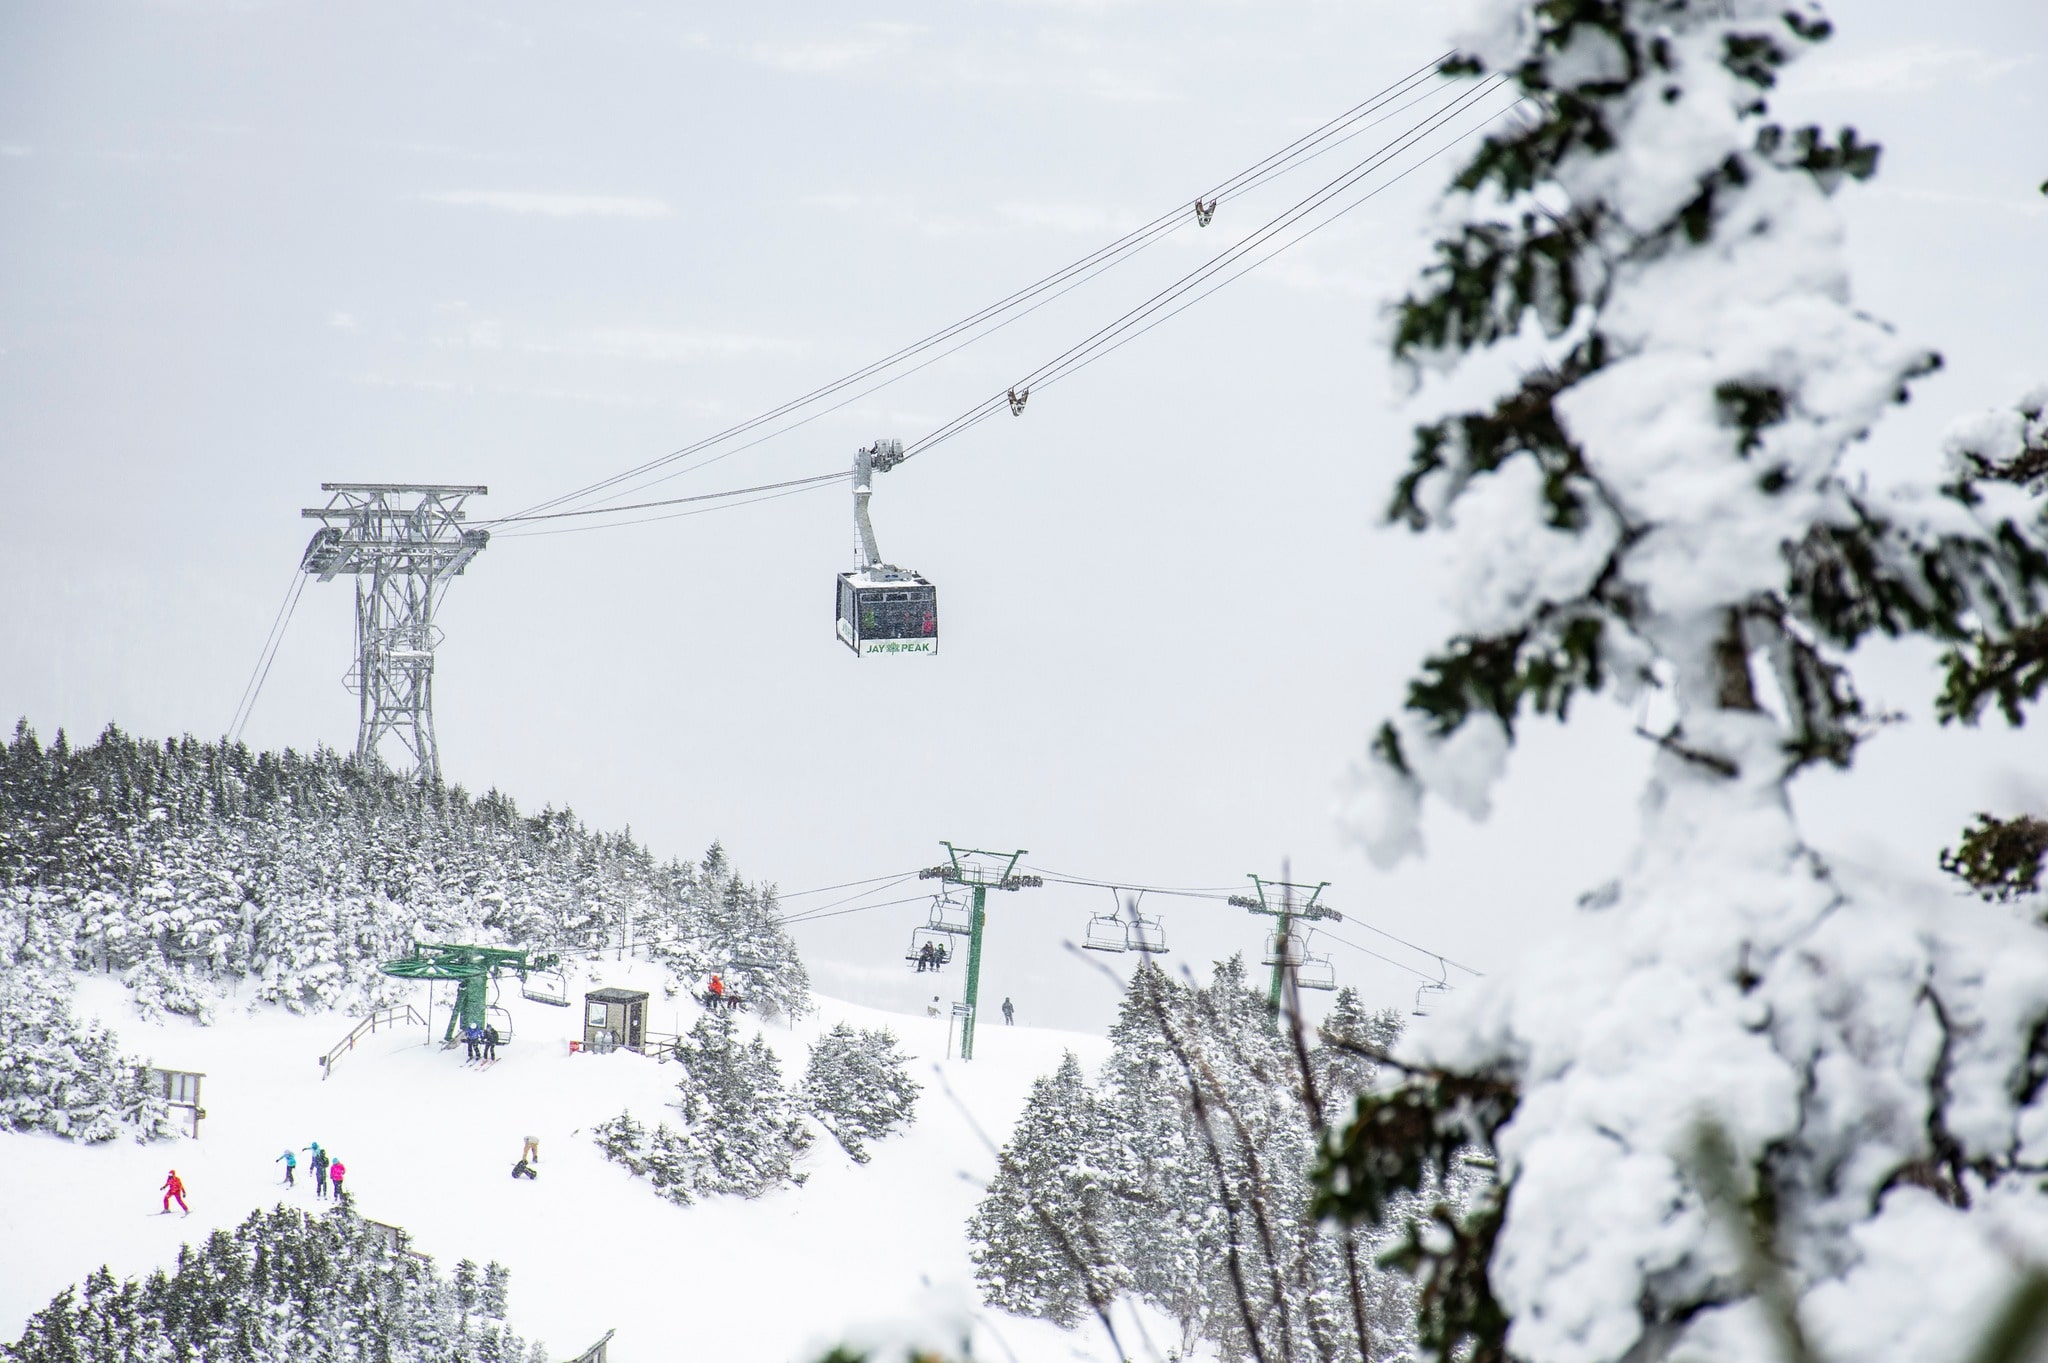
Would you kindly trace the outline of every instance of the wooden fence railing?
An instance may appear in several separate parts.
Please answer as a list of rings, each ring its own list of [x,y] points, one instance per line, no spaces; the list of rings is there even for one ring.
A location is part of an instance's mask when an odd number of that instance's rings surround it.
[[[428,1026],[427,1020],[409,1004],[399,1004],[377,1010],[362,1020],[320,1060],[324,1078],[331,1076],[332,1066],[340,1057],[353,1049],[358,1039],[383,1027],[410,1025]]]

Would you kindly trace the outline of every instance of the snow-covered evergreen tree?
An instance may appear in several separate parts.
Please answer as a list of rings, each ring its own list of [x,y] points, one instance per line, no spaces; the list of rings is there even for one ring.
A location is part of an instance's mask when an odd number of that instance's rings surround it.
[[[1073,1326],[1092,1313],[1106,1309],[1130,1278],[1117,1264],[1106,1232],[1111,1218],[1099,1166],[1103,1129],[1078,1059],[1069,1051],[1054,1074],[1036,1079],[1019,1121],[998,1160],[998,1172],[969,1223],[970,1255],[987,1301],[1011,1312]]]
[[[1149,963],[1134,974],[1112,1034],[1113,1050],[1092,1090],[1071,1055],[1055,1075],[1039,1080],[969,1229],[978,1278],[990,1303],[1069,1324],[1125,1292],[1153,1305],[1179,1323],[1183,1356],[1208,1340],[1230,1358],[1400,1359],[1413,1338],[1406,1281],[1375,1269],[1371,1246],[1315,1218],[1308,1175],[1316,1151],[1317,1107],[1307,1075],[1327,1074],[1319,1101],[1349,1110],[1354,1056],[1330,1054],[1360,1038],[1383,1038],[1390,1020],[1365,1013],[1353,995],[1342,1010],[1336,1034],[1311,1053],[1306,1075],[1292,1035],[1275,1027],[1262,992],[1250,988],[1240,958],[1219,963],[1207,986],[1180,985]],[[1382,1248],[1402,1240],[1390,1231]]]
[[[45,1130],[69,1138],[101,1143],[127,1133],[140,1142],[169,1135],[173,1129],[167,1104],[147,1083],[142,1061],[122,1053],[115,1035],[97,1022],[82,1023],[71,1013],[71,972],[52,960],[59,955],[29,902],[0,893],[0,1126],[15,1130]]]
[[[1456,636],[1430,658],[1359,772],[1350,818],[1380,860],[1415,850],[1424,794],[1481,816],[1519,724],[1602,690],[1626,702],[1654,687],[1663,704],[1638,850],[1571,931],[1431,1019],[1405,1045],[1410,1081],[1364,1102],[1324,1174],[1329,1209],[1371,1220],[1474,1142],[1499,1152],[1500,1182],[1463,1216],[1412,1245],[1424,1289],[1423,1340],[1438,1356],[1562,1360],[1960,1358],[2029,1254],[2048,1248],[2042,1075],[2048,1072],[2048,952],[2031,924],[1903,885],[1842,880],[1800,837],[1786,788],[1807,764],[1848,765],[1872,725],[1846,667],[1846,651],[1872,631],[1944,639],[2000,694],[1998,649],[2037,636],[2048,561],[2039,513],[2022,490],[1965,467],[1939,486],[1880,494],[1852,474],[1844,457],[1934,359],[1852,306],[1830,194],[1875,170],[1878,151],[1854,133],[1774,124],[1766,104],[1779,69],[1829,32],[1813,5],[1738,0],[1478,0],[1447,70],[1520,88],[1530,114],[1487,140],[1457,178],[1435,262],[1398,310],[1393,350],[1403,362],[1434,366],[1509,339],[1536,363],[1493,407],[1426,424],[1392,507],[1397,520],[1450,532],[1457,548]]]
[[[840,1022],[813,1044],[799,1095],[802,1106],[825,1127],[856,1162],[865,1163],[870,1158],[865,1145],[915,1121],[915,1104],[922,1087],[909,1076],[907,1059],[897,1048],[897,1038],[887,1029],[858,1030]]]
[[[742,1043],[734,1019],[724,1014],[706,1014],[673,1052],[685,1071],[674,1108],[683,1118],[680,1127],[661,1122],[650,1134],[627,1113],[598,1125],[593,1139],[606,1156],[649,1178],[661,1195],[684,1205],[702,1196],[730,1193],[750,1198],[787,1183],[801,1182],[792,1165],[812,1140],[795,1095],[783,1082],[775,1053],[757,1033]]]

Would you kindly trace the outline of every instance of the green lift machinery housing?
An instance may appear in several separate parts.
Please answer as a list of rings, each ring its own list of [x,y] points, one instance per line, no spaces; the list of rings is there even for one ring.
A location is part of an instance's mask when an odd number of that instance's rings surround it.
[[[456,982],[456,997],[444,1039],[452,1041],[463,1028],[488,1025],[489,986],[503,970],[515,973],[520,981],[522,997],[556,1006],[569,1006],[565,988],[556,968],[560,960],[552,954],[535,955],[521,949],[449,944],[416,944],[410,956],[382,964],[379,971],[388,976],[411,980]],[[509,1023],[504,1030],[509,1041]]]

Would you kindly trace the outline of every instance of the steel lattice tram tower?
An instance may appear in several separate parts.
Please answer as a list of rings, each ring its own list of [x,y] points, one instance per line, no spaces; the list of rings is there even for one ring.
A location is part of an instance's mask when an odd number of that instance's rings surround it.
[[[414,772],[428,782],[441,779],[432,712],[433,653],[442,636],[432,622],[438,596],[490,540],[487,530],[463,528],[465,500],[488,492],[484,486],[322,483],[322,491],[332,495],[327,507],[303,509],[302,516],[327,522],[314,535],[302,559],[302,571],[325,582],[342,573],[356,575],[356,654],[345,684],[359,697],[360,717],[356,756],[371,760],[385,735],[396,735],[412,759]]]

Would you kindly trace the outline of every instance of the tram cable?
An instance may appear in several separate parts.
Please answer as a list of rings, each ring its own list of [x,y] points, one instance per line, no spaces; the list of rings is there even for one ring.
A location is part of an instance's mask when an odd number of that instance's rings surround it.
[[[1180,205],[1111,243],[980,310],[846,376],[738,424],[621,473],[549,499],[517,513],[482,524],[495,525],[521,519],[589,497],[748,432],[867,379],[1010,310],[1077,275],[1119,261],[1185,223],[1189,210]],[[1349,110],[1212,188],[1205,197],[1211,206],[1241,194],[1337,146],[1365,129],[1357,127],[1334,142],[1329,139],[1421,85],[1430,85],[1445,52]]]
[[[1145,241],[1118,256],[1097,252],[1103,258],[1080,273],[1070,273],[1061,285],[983,329],[968,334],[914,364],[812,412],[686,467],[656,476],[612,495],[628,495],[703,469],[800,428],[896,384],[967,348],[1004,330],[1097,278],[1161,235],[1185,226],[1185,214],[1170,214],[1137,231],[1150,234]],[[1454,87],[1438,86],[1355,128],[1327,146],[1306,155],[1291,164],[1273,168],[1231,194],[1213,190],[1207,206],[1212,214],[1217,204],[1321,156],[1398,113]],[[581,514],[597,514],[617,508],[608,501]],[[540,519],[517,513],[506,520]],[[707,438],[715,444],[720,437]]]
[[[904,446],[904,460],[946,441],[1010,406],[1011,394],[1045,386],[1080,369],[1122,343],[1119,337],[1334,199],[1356,186],[1367,176],[1469,110],[1482,98],[1508,83],[1502,75],[1483,82],[1284,211],[1245,238],[1078,343],[930,433]],[[1342,212],[1321,220],[1255,263],[1260,263],[1333,222]],[[1240,271],[1187,301],[1190,305],[1247,271]],[[1426,164],[1446,149],[1441,147],[1416,164]]]
[[[259,657],[227,732],[231,742],[239,742],[279,650],[304,588],[306,577],[295,565],[293,572],[293,581],[289,586]]]
[[[1450,142],[1245,264],[1245,256],[1357,185],[1397,156],[1444,128],[1506,82],[1497,78],[1461,95],[1224,251],[1033,371],[1018,383],[980,403],[904,448],[904,459],[951,439],[1008,407],[1015,391],[1046,385],[1072,375],[1272,259],[1441,155]],[[490,523],[496,525],[590,518],[699,503],[747,504],[732,499],[768,500],[752,494],[800,492],[846,480],[848,473],[839,471],[792,480],[647,502],[515,514]],[[578,529],[640,524],[696,511],[624,521],[605,521]],[[834,406],[761,437],[739,450],[818,418]],[[561,532],[513,530],[508,537]],[[917,367],[923,367],[953,352],[948,350]]]

